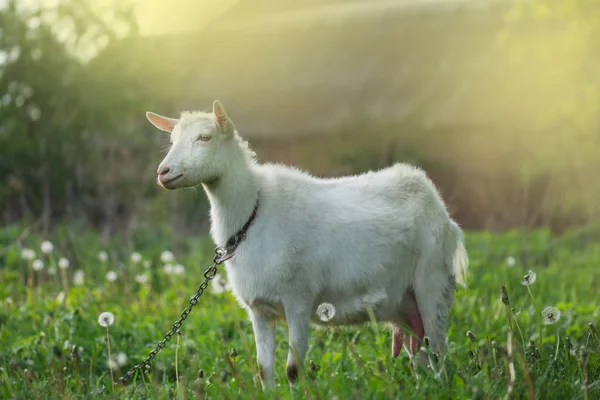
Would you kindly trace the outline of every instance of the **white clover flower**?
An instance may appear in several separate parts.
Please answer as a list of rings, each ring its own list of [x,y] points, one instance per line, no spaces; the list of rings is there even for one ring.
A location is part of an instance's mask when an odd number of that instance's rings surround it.
[[[99,253],[98,251],[97,257],[100,262],[106,262],[108,259],[108,255],[106,251],[100,251]]]
[[[328,303],[323,303],[318,306],[318,307],[316,312],[318,316],[322,321],[326,322],[331,320],[335,315],[335,308],[332,304]]]
[[[211,293],[214,294],[219,294],[224,293],[225,289],[221,282],[222,277],[220,274],[216,274],[211,282],[210,289]]]
[[[42,253],[47,254],[48,254],[52,253],[54,249],[54,245],[49,241],[45,241],[41,243],[41,249]]]
[[[106,275],[106,277],[107,281],[111,282],[115,282],[117,279],[117,273],[114,271],[108,271]]]
[[[513,267],[516,263],[516,258],[512,256],[508,256],[506,260],[506,264],[511,267]]]
[[[165,273],[167,274],[171,274],[173,271],[173,265],[171,264],[165,264],[163,268]]]
[[[37,259],[35,260],[34,260],[32,264],[32,268],[36,271],[40,271],[43,270],[44,266],[43,260]]]
[[[58,264],[59,268],[62,269],[68,269],[70,265],[70,264],[69,260],[63,257],[59,259]]]
[[[140,275],[135,275],[135,278],[136,282],[141,283],[139,284],[144,284],[148,282],[148,275],[146,274],[138,274]]]
[[[166,250],[162,252],[160,258],[163,263],[170,263],[174,260],[174,256],[173,253],[167,250]]]
[[[180,264],[176,264],[173,268],[173,273],[176,275],[183,275],[185,272],[185,268],[184,266]]]
[[[118,366],[122,366],[126,364],[128,359],[126,354],[123,352],[119,352],[116,356],[116,361],[118,365]]]
[[[84,279],[85,275],[83,270],[77,270],[76,272],[75,270],[73,281],[74,285],[78,286],[82,286],[84,283]]]
[[[57,272],[56,268],[54,267],[49,267],[48,270],[48,274],[52,276],[55,276]]]
[[[536,278],[537,276],[535,272],[531,270],[529,270],[527,274],[528,275],[525,275],[521,283],[526,286],[532,285],[532,284],[536,282]]]
[[[130,257],[131,262],[135,264],[138,264],[142,259],[142,255],[138,252],[133,252]]]
[[[556,323],[560,318],[561,315],[561,311],[555,307],[550,306],[546,306],[542,311],[541,314],[543,322],[543,324],[547,325],[551,325]]]
[[[151,262],[148,260],[144,260],[142,264],[145,269],[149,269],[151,265]]]
[[[24,260],[30,261],[34,259],[35,259],[35,251],[31,249],[27,248],[26,248],[21,251],[21,258]]]
[[[98,318],[98,322],[102,327],[106,327],[110,326],[114,323],[115,317],[113,316],[115,315],[110,312],[102,312]]]

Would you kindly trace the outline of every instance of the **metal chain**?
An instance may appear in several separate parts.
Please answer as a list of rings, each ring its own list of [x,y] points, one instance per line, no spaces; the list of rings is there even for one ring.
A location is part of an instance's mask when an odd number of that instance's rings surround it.
[[[172,328],[165,334],[164,338],[157,344],[156,348],[149,353],[149,355],[131,369],[114,384],[126,384],[134,375],[137,371],[141,371],[144,367],[148,366],[158,353],[165,347],[167,342],[170,341],[173,335],[179,332],[184,320],[186,320],[193,307],[198,304],[198,300],[202,295],[208,286],[209,282],[215,277],[217,270],[217,266],[221,264],[233,255],[233,251],[228,251],[221,247],[217,247],[215,250],[215,255],[213,259],[213,265],[204,272],[205,279],[200,285],[195,295],[191,298],[188,306],[182,313],[179,319],[174,323]]]

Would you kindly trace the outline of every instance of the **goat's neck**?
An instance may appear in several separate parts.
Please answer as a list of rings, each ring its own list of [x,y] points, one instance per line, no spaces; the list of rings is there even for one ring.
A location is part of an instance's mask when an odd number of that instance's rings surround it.
[[[258,187],[257,180],[252,167],[244,160],[239,160],[231,165],[227,172],[222,176],[214,184],[205,184],[204,187],[211,205],[211,234],[213,239],[217,245],[224,245],[228,239],[239,231],[248,220],[251,215],[257,200],[258,192]]]

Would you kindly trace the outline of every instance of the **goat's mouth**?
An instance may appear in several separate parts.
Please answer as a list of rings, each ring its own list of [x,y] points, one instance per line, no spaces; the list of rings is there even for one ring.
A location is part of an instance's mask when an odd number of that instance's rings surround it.
[[[183,177],[183,174],[180,174],[176,176],[167,180],[161,180],[159,176],[159,178],[158,181],[160,185],[167,189],[174,189],[176,188],[170,185],[173,183],[182,177]]]

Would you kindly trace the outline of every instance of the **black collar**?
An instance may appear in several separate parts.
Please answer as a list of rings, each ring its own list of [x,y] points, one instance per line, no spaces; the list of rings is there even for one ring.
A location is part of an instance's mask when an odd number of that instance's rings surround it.
[[[252,212],[248,220],[239,231],[229,238],[225,245],[216,249],[218,250],[220,249],[222,253],[220,257],[218,258],[218,262],[221,263],[233,256],[235,251],[241,242],[245,239],[247,232],[252,224],[256,217],[259,204],[259,196],[257,196],[256,202]]]

